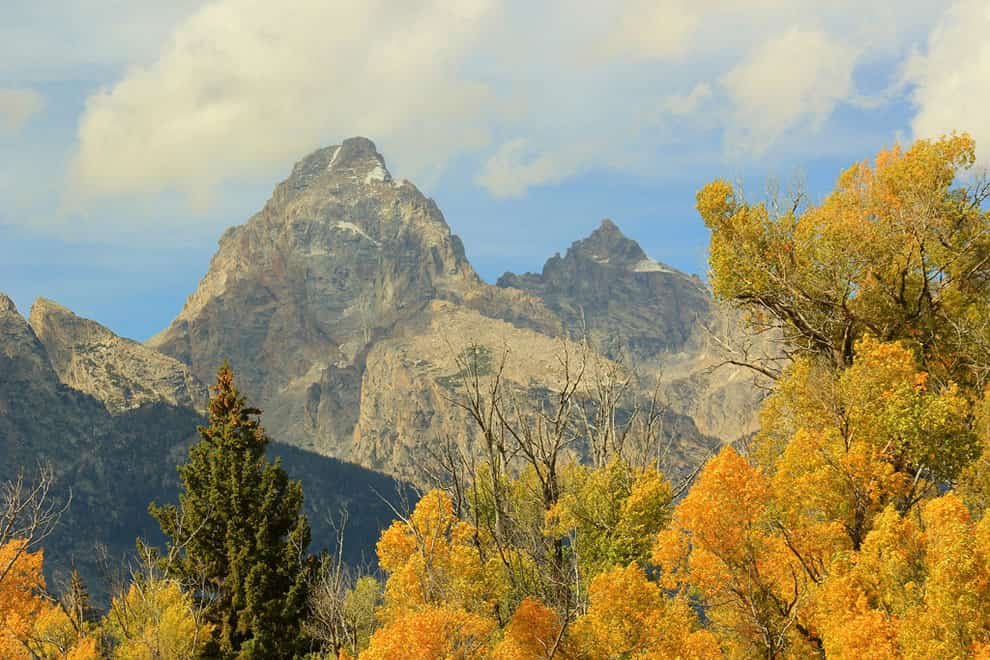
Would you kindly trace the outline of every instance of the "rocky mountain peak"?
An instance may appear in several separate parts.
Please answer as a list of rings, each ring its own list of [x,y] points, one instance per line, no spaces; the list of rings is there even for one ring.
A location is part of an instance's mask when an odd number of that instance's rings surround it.
[[[17,309],[12,299],[0,292],[0,313],[17,313]]]
[[[297,192],[311,187],[315,184],[330,187],[345,185],[369,185],[377,183],[392,183],[392,177],[386,166],[385,161],[372,141],[362,136],[345,139],[340,145],[334,145],[316,150],[295,164],[289,177],[283,185],[289,190]]]
[[[52,316],[64,316],[79,319],[70,309],[52,300],[41,297],[37,297],[30,310],[30,318],[40,319]]]
[[[689,339],[699,316],[707,315],[710,301],[707,291],[695,279],[649,258],[637,242],[625,236],[614,222],[606,218],[588,237],[574,242],[563,257],[555,255],[546,262],[541,273],[505,274],[498,280],[497,286],[520,289],[540,299],[566,321],[569,328],[585,328],[599,340],[601,349],[607,352],[609,343],[618,340],[639,359],[653,359],[662,352],[681,349]]]
[[[42,345],[24,317],[20,315],[11,299],[0,292],[0,417],[2,417],[5,409],[4,397],[8,385],[12,388],[7,394],[15,395],[18,387],[35,387],[50,391],[57,385],[57,379]]]
[[[609,219],[604,219],[599,226],[587,237],[572,244],[565,258],[588,260],[600,265],[640,272],[662,272],[673,273],[676,272],[649,258],[641,247],[636,241],[625,236],[616,224]]]
[[[189,368],[175,360],[118,335],[96,322],[78,316],[64,306],[48,299],[38,298],[31,309],[28,323],[42,344],[60,381],[101,401],[111,413],[118,414],[151,403],[159,402],[201,410],[205,408],[208,397],[206,389],[192,374]]]
[[[372,141],[359,136],[313,152],[298,162],[261,210],[243,224],[226,231],[203,279],[171,326],[148,341],[148,345],[187,364],[202,381],[210,383],[221,360],[228,359],[246,393],[266,409],[270,423],[277,423],[282,410],[286,419],[297,419],[298,411],[280,407],[276,397],[286,398],[294,406],[299,395],[320,403],[319,386],[336,369],[359,369],[370,342],[435,299],[461,299],[482,284],[466,258],[461,240],[452,233],[436,203],[407,181],[394,182],[382,156]]]

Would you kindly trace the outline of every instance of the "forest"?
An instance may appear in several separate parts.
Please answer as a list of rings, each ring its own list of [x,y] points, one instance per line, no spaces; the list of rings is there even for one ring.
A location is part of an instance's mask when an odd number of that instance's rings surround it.
[[[394,522],[379,535],[376,566],[353,566],[341,560],[347,537],[346,512],[327,512],[338,524],[338,547],[313,553],[301,486],[266,456],[261,414],[238,390],[230,367],[219,367],[207,421],[180,472],[182,491],[176,503],[148,503],[168,542],[153,548],[137,538],[133,564],[122,572],[105,607],[96,603],[78,574],[61,590],[45,584],[44,543],[63,507],[48,496],[53,476],[45,470],[4,484],[0,497],[0,658],[496,658],[990,658],[990,396],[990,182],[975,171],[975,142],[965,133],[884,150],[840,173],[832,192],[816,203],[800,192],[751,203],[729,180],[714,180],[697,193],[697,211],[711,233],[708,283],[717,299],[739,310],[759,351],[732,354],[766,389],[757,433],[708,457],[686,476],[668,474],[658,401],[635,394],[628,375],[561,344],[558,386],[533,398],[502,381],[499,356],[478,349],[461,352],[462,368],[449,384],[452,399],[480,430],[481,444],[468,450],[452,439],[438,439],[422,459],[431,483],[415,501],[394,497]]]

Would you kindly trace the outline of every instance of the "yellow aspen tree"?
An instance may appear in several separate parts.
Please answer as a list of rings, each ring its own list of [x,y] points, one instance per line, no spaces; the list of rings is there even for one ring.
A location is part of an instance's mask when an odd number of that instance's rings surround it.
[[[30,552],[25,549],[27,541],[23,539],[14,539],[0,547],[0,568],[6,570],[0,582],[0,657],[13,659],[30,657],[30,653],[24,642],[29,636],[35,621],[40,613],[45,610],[46,601],[40,596],[46,586],[42,571],[43,559],[43,550]]]
[[[683,598],[670,598],[664,595],[657,584],[647,579],[643,570],[634,564],[624,567],[617,567],[595,577],[589,590],[589,608],[587,613],[575,621],[570,637],[571,645],[579,657],[625,658],[721,658],[722,653],[715,636],[701,628],[697,616]]]
[[[421,660],[427,658],[442,658],[452,660],[469,660],[486,656],[496,628],[494,620],[456,608],[425,606],[394,616],[388,623],[373,634],[368,648],[360,654],[361,660]]]

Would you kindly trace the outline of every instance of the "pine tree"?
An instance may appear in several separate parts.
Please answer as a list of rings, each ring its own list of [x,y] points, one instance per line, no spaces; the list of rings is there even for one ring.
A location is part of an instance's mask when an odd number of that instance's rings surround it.
[[[201,441],[191,448],[189,461],[178,469],[184,488],[178,505],[149,508],[169,540],[170,570],[194,590],[208,622],[215,625],[213,642],[206,654],[224,657],[257,658],[291,657],[305,651],[300,626],[306,602],[308,560],[305,553],[311,536],[307,520],[300,512],[303,496],[300,482],[289,481],[278,460],[269,464],[263,452],[270,441],[256,418],[261,411],[248,407],[236,388],[230,368],[225,362],[219,371],[209,409],[209,427],[199,427]]]

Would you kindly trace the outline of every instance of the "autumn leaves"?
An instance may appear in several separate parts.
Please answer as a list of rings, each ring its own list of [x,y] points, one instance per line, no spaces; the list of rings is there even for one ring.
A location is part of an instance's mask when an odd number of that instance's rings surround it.
[[[820,657],[990,657],[990,528],[984,515],[990,503],[990,455],[986,451],[990,365],[990,220],[983,208],[990,188],[980,180],[966,182],[975,147],[966,135],[882,151],[873,164],[859,163],[842,174],[834,192],[815,207],[799,195],[788,202],[750,205],[728,184],[718,180],[698,192],[698,209],[712,233],[712,287],[718,296],[744,310],[754,331],[767,335],[780,347],[775,360],[750,366],[774,381],[761,415],[761,432],[740,448],[727,447],[704,467],[687,495],[675,505],[663,478],[615,460],[595,467],[571,466],[561,472],[558,498],[546,508],[541,534],[557,541],[573,573],[573,607],[562,608],[537,592],[520,593],[512,563],[486,552],[485,528],[454,518],[449,498],[437,490],[425,496],[411,518],[384,533],[378,549],[388,580],[383,620],[369,651],[388,648],[389,639],[420,637],[432,639],[428,657]],[[461,626],[436,627],[438,608],[447,608],[447,621],[464,620]]]
[[[987,448],[990,414],[990,218],[984,209],[990,185],[965,179],[974,160],[973,140],[957,135],[889,150],[842,173],[833,193],[817,206],[802,198],[751,205],[724,180],[709,184],[698,193],[698,209],[711,232],[711,284],[718,297],[744,311],[752,328],[779,348],[769,361],[750,365],[772,385],[756,436],[711,458],[679,501],[660,471],[655,419],[615,436],[619,407],[588,406],[575,378],[531,406],[488,368],[464,368],[465,408],[477,422],[484,445],[470,456],[445,448],[453,484],[430,491],[380,535],[376,551],[385,586],[366,576],[348,593],[356,621],[347,643],[326,643],[320,653],[373,659],[436,658],[990,657],[990,452]],[[137,583],[117,597],[101,628],[102,648],[136,658],[152,639],[167,657],[187,657],[220,630],[223,653],[264,648],[301,649],[312,641],[296,630],[296,615],[305,616],[303,574],[312,566],[287,539],[308,537],[298,512],[301,495],[276,468],[236,486],[250,495],[251,511],[266,509],[276,543],[237,563],[250,578],[242,589],[221,570],[209,574],[223,605],[207,623],[195,618],[194,591],[166,581]],[[215,474],[247,474],[258,466],[264,444],[253,413],[228,383],[227,396],[214,399],[214,426],[183,477],[198,498],[182,500],[203,528],[225,521],[229,547],[214,549],[206,537],[185,546],[188,573],[202,556],[218,567],[243,546],[241,502],[218,517],[215,494],[228,487]],[[41,598],[41,553],[23,551],[14,539],[0,549],[0,564],[17,555],[0,581],[0,654],[82,658],[96,653],[94,625]],[[569,459],[581,438],[593,449],[590,466]],[[281,557],[283,580],[266,591],[258,587]],[[646,448],[638,462],[622,446]],[[570,414],[592,411],[580,426]],[[565,358],[568,375],[580,370]]]

